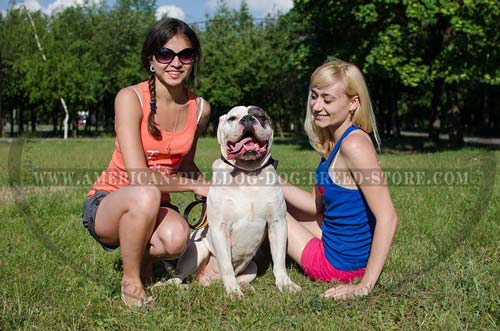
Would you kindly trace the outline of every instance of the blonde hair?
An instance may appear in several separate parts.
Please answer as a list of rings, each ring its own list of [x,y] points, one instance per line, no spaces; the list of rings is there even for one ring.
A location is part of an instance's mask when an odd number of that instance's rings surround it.
[[[326,63],[315,69],[311,76],[307,104],[307,108],[304,126],[305,131],[313,148],[325,156],[330,153],[333,147],[331,143],[333,139],[332,133],[328,128],[322,129],[316,126],[313,118],[310,104],[311,94],[311,87],[322,88],[332,85],[337,82],[342,82],[345,88],[346,95],[350,98],[357,96],[360,104],[352,116],[352,123],[368,133],[373,133],[376,143],[380,151],[380,139],[376,125],[376,121],[366,83],[362,73],[354,64],[337,59]]]

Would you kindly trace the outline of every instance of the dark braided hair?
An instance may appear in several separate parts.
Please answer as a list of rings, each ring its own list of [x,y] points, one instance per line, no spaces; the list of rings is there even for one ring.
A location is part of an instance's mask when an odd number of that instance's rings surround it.
[[[155,124],[154,123],[154,116],[156,113],[156,98],[155,77],[155,73],[151,71],[150,75],[149,80],[148,79],[151,100],[150,103],[150,112],[148,116],[148,130],[149,132],[154,138],[159,139],[161,138],[161,134],[159,130]]]
[[[150,62],[152,58],[169,40],[175,36],[183,36],[189,40],[195,53],[195,58],[191,72],[187,80],[186,84],[189,89],[195,85],[200,66],[202,62],[202,56],[200,42],[195,32],[185,23],[179,19],[171,18],[166,18],[156,22],[149,32],[143,45],[141,56],[141,61],[144,68],[151,74],[148,81],[151,99],[150,108],[150,113],[148,117],[148,130],[153,137],[157,139],[161,138],[161,133],[154,123],[154,115],[157,109],[156,102],[155,73],[150,71]]]

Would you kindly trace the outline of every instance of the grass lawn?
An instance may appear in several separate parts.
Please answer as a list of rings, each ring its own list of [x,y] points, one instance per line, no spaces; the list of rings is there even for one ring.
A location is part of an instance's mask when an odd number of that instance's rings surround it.
[[[81,208],[94,174],[107,167],[113,147],[113,139],[52,140],[28,140],[21,144],[0,143],[0,329],[59,330],[129,330],[402,330],[491,330],[500,328],[500,192],[499,151],[469,147],[459,150],[389,151],[380,155],[381,164],[394,183],[390,188],[400,221],[390,256],[376,288],[369,296],[343,301],[332,301],[318,296],[331,285],[311,282],[293,265],[288,269],[292,279],[302,287],[300,294],[281,294],[276,290],[271,270],[254,281],[255,293],[246,293],[242,301],[227,300],[221,283],[205,288],[193,283],[188,291],[172,288],[148,289],[158,300],[153,311],[132,311],[124,307],[119,297],[121,277],[119,252],[107,253],[90,237],[81,225]],[[273,147],[273,157],[280,160],[279,172],[304,188],[310,189],[312,185],[311,175],[318,161],[318,155],[306,145],[287,140],[276,140]],[[209,173],[212,161],[219,156],[219,148],[214,139],[204,138],[200,140],[197,162],[203,172]],[[43,186],[35,175],[46,169],[72,171],[84,170],[86,175],[50,186],[48,182],[56,179],[47,177]],[[173,201],[183,209],[192,200],[192,194],[173,195]],[[417,182],[407,174],[422,172],[423,182]]]

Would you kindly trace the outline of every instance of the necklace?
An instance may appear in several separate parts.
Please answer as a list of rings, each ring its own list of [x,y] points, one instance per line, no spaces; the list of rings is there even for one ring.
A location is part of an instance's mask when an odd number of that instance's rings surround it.
[[[177,130],[177,127],[180,116],[180,110],[178,110],[177,113],[176,121],[174,127],[173,131],[171,131],[172,136]],[[171,154],[171,144],[173,140],[173,135],[170,139],[170,140],[166,149],[168,155],[170,156]]]

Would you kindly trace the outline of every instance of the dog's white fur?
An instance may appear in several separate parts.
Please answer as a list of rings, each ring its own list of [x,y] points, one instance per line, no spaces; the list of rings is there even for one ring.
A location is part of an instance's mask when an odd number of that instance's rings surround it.
[[[289,278],[285,265],[287,239],[286,204],[276,171],[272,165],[263,166],[269,160],[273,134],[270,120],[263,110],[257,107],[238,106],[230,110],[227,114],[220,117],[217,134],[222,156],[227,159],[231,149],[250,130],[258,142],[257,146],[268,146],[264,149],[256,147],[256,152],[244,151],[229,161],[232,165],[226,163],[219,159],[213,163],[213,176],[207,202],[208,227],[193,232],[188,248],[180,259],[173,278],[168,281],[172,284],[180,284],[189,274],[198,269],[198,277],[204,285],[221,276],[227,293],[232,296],[243,297],[240,285],[248,285],[256,276],[256,266],[252,259],[265,237],[267,228],[273,262],[273,270],[278,290],[297,291],[301,289]],[[211,255],[215,257],[216,263],[207,263]],[[246,122],[241,119],[247,115]]]

